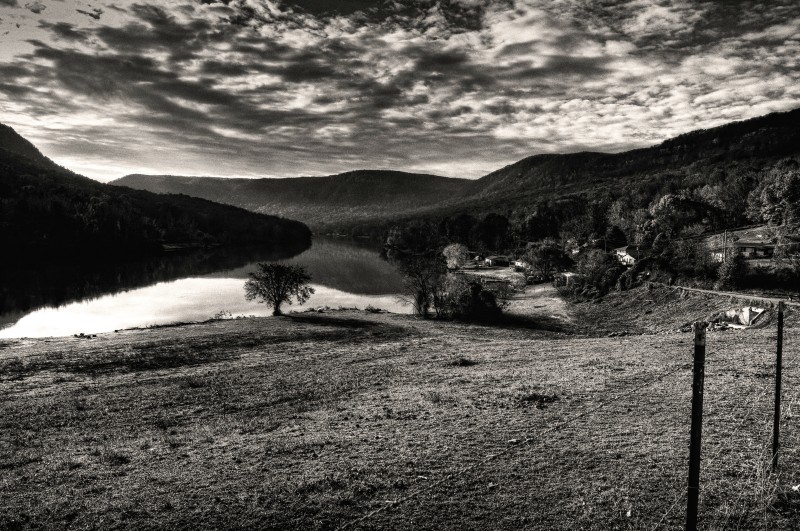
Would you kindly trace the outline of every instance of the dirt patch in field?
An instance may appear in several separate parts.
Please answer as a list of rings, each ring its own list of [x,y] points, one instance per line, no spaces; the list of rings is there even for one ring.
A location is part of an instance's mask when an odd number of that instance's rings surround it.
[[[572,306],[563,299],[551,284],[527,285],[523,291],[516,293],[510,298],[507,312],[512,314],[539,318],[544,317],[567,324],[575,324],[575,314]]]

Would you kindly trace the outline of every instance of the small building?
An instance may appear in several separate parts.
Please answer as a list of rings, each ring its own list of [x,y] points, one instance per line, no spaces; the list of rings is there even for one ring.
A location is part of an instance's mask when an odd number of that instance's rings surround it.
[[[772,257],[774,253],[775,245],[770,243],[753,241],[738,240],[733,243],[733,249],[747,259],[768,258]]]
[[[578,274],[573,272],[562,272],[554,275],[553,280],[553,284],[555,287],[570,286],[584,278],[583,275]]]
[[[740,230],[732,230],[715,233],[704,238],[704,242],[712,260],[719,263],[723,261],[725,257],[740,255],[746,259],[771,259],[774,255],[778,235],[774,228],[763,225]]]
[[[641,254],[638,247],[632,246],[624,246],[614,249],[613,251],[619,262],[626,266],[630,266],[635,265],[636,261],[640,259]]]
[[[493,255],[485,258],[484,263],[488,266],[497,267],[506,266],[506,267],[510,265],[510,261],[509,257],[500,255]]]
[[[734,256],[738,254],[741,255],[746,259],[764,259],[771,258],[774,254],[775,244],[764,242],[738,240],[729,245],[727,252],[728,257]],[[723,247],[710,248],[710,254],[713,261],[720,263],[724,261],[726,252]]]

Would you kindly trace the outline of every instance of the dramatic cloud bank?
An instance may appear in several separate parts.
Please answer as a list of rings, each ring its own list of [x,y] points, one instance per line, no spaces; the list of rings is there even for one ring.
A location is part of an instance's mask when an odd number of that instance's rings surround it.
[[[654,144],[683,132],[800,106],[800,5],[794,0],[763,2],[734,1],[578,0],[338,0],[206,0],[163,3],[0,0],[0,122],[13,126],[56,161],[76,171],[105,181],[132,172],[239,176],[285,176],[329,174],[363,167],[414,170],[472,178],[529,155],[545,152],[617,151]]]

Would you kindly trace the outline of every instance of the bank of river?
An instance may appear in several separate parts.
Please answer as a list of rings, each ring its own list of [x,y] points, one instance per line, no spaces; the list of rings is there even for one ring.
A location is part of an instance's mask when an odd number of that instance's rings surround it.
[[[32,291],[38,289],[42,292],[34,298],[23,288],[17,299],[33,299],[23,308],[8,307],[5,314],[0,313],[0,322],[5,325],[0,331],[0,337],[43,337],[101,333],[128,328],[207,320],[217,316],[271,316],[272,309],[255,301],[246,301],[243,284],[259,261],[271,261],[257,253],[231,257],[241,250],[215,250],[220,256],[191,253],[139,264],[108,265],[101,275],[86,275],[83,270],[78,278],[55,277],[50,285],[43,286],[41,280],[46,274],[27,281]],[[284,311],[302,311],[310,307],[380,308],[396,313],[410,313],[410,306],[399,299],[403,281],[395,267],[380,256],[378,250],[339,240],[317,239],[308,250],[292,258],[282,258],[280,262],[305,266],[310,275],[315,293],[304,305],[285,305]]]

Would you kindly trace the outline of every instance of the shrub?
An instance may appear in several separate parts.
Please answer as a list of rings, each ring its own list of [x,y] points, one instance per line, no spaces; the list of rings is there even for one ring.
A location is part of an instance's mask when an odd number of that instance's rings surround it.
[[[747,267],[744,257],[740,254],[735,254],[721,263],[718,270],[718,276],[717,289],[725,290],[728,289],[735,289],[741,285],[747,273]]]
[[[465,321],[491,321],[496,319],[501,315],[502,302],[498,304],[498,296],[491,290],[485,289],[480,282],[473,280],[469,281],[459,275],[447,275],[434,296],[434,305],[437,317],[455,319]]]
[[[581,296],[588,298],[596,298],[609,292],[616,285],[618,280],[625,269],[613,256],[598,249],[594,249],[581,256],[577,264],[577,269],[581,277],[581,282],[577,282],[572,288],[573,294],[576,290]]]

